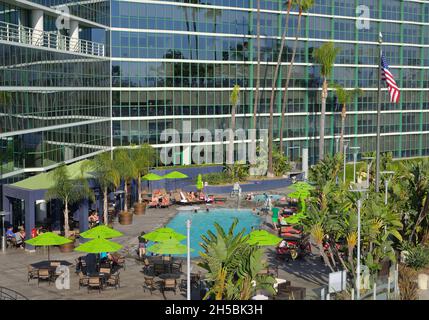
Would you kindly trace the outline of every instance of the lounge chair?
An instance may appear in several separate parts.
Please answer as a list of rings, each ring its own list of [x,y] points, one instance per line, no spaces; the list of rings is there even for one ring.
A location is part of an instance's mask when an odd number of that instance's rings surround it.
[[[173,198],[175,203],[179,204],[181,201],[181,197],[179,192],[173,192],[172,195]]]
[[[161,204],[160,202],[159,207],[167,208],[171,205],[170,200],[168,196],[164,196],[162,199]]]
[[[192,204],[192,202],[190,202],[182,191],[180,193],[180,199],[179,203],[184,204]]]
[[[149,201],[148,207],[150,208],[154,208],[155,207],[156,209],[159,205],[159,199],[157,197],[153,196],[152,195],[152,199],[150,203]]]

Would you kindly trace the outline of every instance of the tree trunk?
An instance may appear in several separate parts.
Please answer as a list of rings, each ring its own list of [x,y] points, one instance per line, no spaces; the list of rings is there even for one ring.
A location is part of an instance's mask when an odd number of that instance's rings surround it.
[[[64,233],[66,238],[68,238],[70,236],[69,219],[68,201],[68,199],[66,196],[64,203],[65,203],[64,214]]]
[[[324,149],[325,125],[326,109],[326,105],[328,93],[328,85],[327,80],[328,79],[324,78],[322,92],[322,103],[321,107],[320,124],[320,132],[319,153],[319,161],[323,160],[324,158]]]
[[[124,211],[127,212],[128,210],[128,184],[126,180],[124,182],[124,199],[125,197],[124,202]]]
[[[343,104],[341,118],[341,128],[340,145],[340,151],[339,149],[340,154],[343,154],[344,144],[345,127],[346,115],[346,104]]]
[[[235,121],[236,109],[236,105],[233,105],[231,109],[231,125],[230,125],[232,133],[229,135],[229,139],[228,158],[228,165],[231,165],[231,167],[234,163],[234,150],[235,130]]]
[[[253,129],[256,129],[257,123],[257,113],[259,102],[260,77],[261,57],[261,52],[260,31],[260,1],[262,0],[257,0],[257,58],[256,79],[255,94],[254,98],[253,119]]]
[[[188,15],[188,11],[187,7],[184,7],[185,20],[187,31],[188,44],[188,48],[190,48],[190,58],[192,61],[193,57],[193,51],[191,47],[191,40],[189,20]]]
[[[103,204],[103,210],[104,224],[107,225],[108,225],[108,192],[107,187],[106,189],[105,187],[103,197],[104,195]]]
[[[285,116],[289,85],[292,74],[295,58],[297,49],[298,41],[301,29],[302,13],[302,9],[300,8],[299,14],[298,18],[297,33],[294,44],[293,51],[289,68],[288,67],[288,72],[286,80],[285,89],[283,94],[282,109],[281,118],[280,141],[280,152],[283,156],[283,133],[285,125]]]
[[[138,182],[138,203],[142,203],[142,188],[141,177],[139,173]]]
[[[429,194],[427,194],[426,197],[424,205],[415,224],[413,228],[413,230],[409,238],[409,241],[413,241],[412,240],[416,232],[417,228],[420,224],[426,217],[429,212]]]
[[[281,64],[283,51],[286,40],[289,19],[292,2],[291,0],[288,1],[288,6],[285,26],[284,31],[282,37],[280,48],[276,65],[275,70],[273,76],[272,88],[270,100],[270,107],[268,137],[268,169],[267,176],[274,176],[273,169],[273,123],[274,103],[276,92],[278,75]]]
[[[320,254],[322,257],[326,266],[328,266],[332,272],[335,272],[334,268],[331,265],[328,258],[325,253],[324,250],[322,242],[321,244],[318,244],[319,250],[320,250]]]

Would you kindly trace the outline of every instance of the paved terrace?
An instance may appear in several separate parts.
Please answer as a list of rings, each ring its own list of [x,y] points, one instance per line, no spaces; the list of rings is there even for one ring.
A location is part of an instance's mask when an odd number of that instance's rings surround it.
[[[138,237],[142,231],[149,232],[166,224],[177,212],[175,205],[167,209],[148,209],[145,215],[134,216],[133,225],[123,226],[116,222],[114,228],[124,233],[124,236],[113,240],[124,245],[123,253],[127,255],[126,268],[120,271],[121,287],[117,289],[108,287],[100,293],[96,290],[91,290],[88,294],[86,286],[79,290],[78,277],[74,272],[75,268],[75,259],[83,254],[78,252],[62,253],[56,248],[51,248],[51,260],[66,260],[73,264],[70,268],[70,290],[57,290],[54,283],[41,282],[39,288],[36,280],[27,281],[27,265],[48,259],[44,248],[37,248],[36,253],[30,253],[20,249],[8,249],[5,254],[0,253],[0,287],[5,287],[17,291],[30,299],[47,299],[51,300],[60,299],[85,300],[90,299],[152,299],[156,300],[163,299],[169,300],[186,298],[185,293],[166,292],[165,297],[158,291],[154,291],[152,296],[149,291],[144,292],[142,287],[144,280],[141,265],[135,260]],[[307,299],[317,299],[319,292],[318,288],[327,282],[327,270],[323,266],[319,258],[308,258],[300,261],[284,262],[279,264],[279,277],[292,281],[292,285],[307,287]],[[267,249],[267,260],[273,264],[279,263],[274,258],[274,249]],[[229,200],[221,207],[237,207],[237,200]],[[242,200],[240,207],[248,207],[250,203]],[[184,263],[182,279],[186,277],[186,263]],[[282,190],[274,190],[271,192],[286,193]],[[193,293],[194,298],[198,299],[198,292]],[[194,265],[193,272],[200,269]],[[252,202],[249,206],[256,206]]]

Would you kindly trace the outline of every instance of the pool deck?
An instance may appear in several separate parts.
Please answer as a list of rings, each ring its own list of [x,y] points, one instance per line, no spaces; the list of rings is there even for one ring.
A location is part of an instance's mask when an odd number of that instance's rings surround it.
[[[75,259],[83,254],[78,252],[62,253],[56,248],[51,248],[51,260],[65,260],[73,264],[70,268],[70,290],[58,290],[54,284],[49,285],[43,281],[38,288],[36,280],[27,281],[27,265],[47,259],[46,249],[40,248],[32,253],[19,249],[8,249],[5,254],[0,252],[0,286],[17,291],[30,299],[43,300],[69,299],[74,300],[103,299],[134,300],[138,299],[153,300],[165,299],[170,300],[182,300],[186,298],[184,293],[167,292],[164,297],[158,290],[152,293],[144,292],[142,286],[144,281],[142,271],[142,266],[135,259],[138,242],[137,238],[142,231],[149,232],[166,225],[177,213],[177,206],[163,209],[148,209],[145,215],[134,216],[132,225],[123,226],[115,222],[114,227],[125,235],[114,240],[124,246],[122,253],[127,256],[126,270],[120,270],[121,287],[118,289],[108,288],[99,294],[97,289],[88,293],[86,288],[78,289],[78,277],[74,272]],[[318,288],[327,282],[328,272],[321,262],[319,258],[309,258],[304,260],[279,264],[279,278],[290,280],[293,286],[299,286],[307,288],[307,299],[317,299],[319,293]],[[223,205],[215,205],[211,207],[237,208],[237,200],[229,198]],[[266,249],[266,260],[273,264],[278,264],[274,257],[274,249]],[[253,208],[258,205],[254,202],[241,200],[240,208]],[[192,272],[204,271],[193,263]],[[269,191],[271,193],[285,193],[285,189]],[[185,262],[182,278],[184,280],[186,273],[186,264]]]

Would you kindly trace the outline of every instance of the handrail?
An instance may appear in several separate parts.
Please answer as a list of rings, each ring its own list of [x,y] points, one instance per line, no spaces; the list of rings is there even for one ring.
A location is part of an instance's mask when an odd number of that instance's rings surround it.
[[[20,43],[51,48],[63,51],[74,52],[91,55],[100,56],[105,56],[104,44],[81,39],[77,39],[62,35],[58,32],[51,32],[34,29],[19,25],[4,22],[0,22],[0,40]]]
[[[11,289],[6,288],[4,287],[0,287],[0,300],[29,300],[28,298],[17,292]]]

